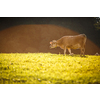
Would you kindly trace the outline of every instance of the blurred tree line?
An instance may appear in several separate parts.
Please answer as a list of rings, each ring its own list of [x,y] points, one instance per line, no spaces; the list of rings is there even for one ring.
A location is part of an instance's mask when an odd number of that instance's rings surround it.
[[[94,17],[94,25],[96,29],[96,30],[100,30],[100,17]]]

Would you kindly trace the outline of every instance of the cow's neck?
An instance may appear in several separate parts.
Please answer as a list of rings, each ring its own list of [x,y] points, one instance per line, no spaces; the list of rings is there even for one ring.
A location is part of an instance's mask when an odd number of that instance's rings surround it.
[[[57,40],[57,47],[60,47],[62,45],[62,41],[61,40]]]

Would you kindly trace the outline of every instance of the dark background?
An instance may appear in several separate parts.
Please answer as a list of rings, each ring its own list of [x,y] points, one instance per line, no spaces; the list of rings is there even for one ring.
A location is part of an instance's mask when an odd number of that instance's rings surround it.
[[[13,26],[19,25],[34,24],[51,24],[61,26],[67,28],[68,28],[81,34],[83,34],[83,33],[87,35],[87,37],[97,45],[100,47],[100,29],[99,31],[95,29],[97,28],[94,27],[94,18],[92,17],[1,17],[0,20],[0,31]]]

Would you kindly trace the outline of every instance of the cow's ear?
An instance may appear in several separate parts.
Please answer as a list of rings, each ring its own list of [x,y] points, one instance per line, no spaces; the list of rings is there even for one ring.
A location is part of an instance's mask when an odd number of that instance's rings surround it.
[[[49,43],[52,44],[52,42]]]

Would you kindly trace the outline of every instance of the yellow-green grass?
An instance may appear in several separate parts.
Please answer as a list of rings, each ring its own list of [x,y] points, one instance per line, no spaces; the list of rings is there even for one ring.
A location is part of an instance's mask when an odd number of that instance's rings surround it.
[[[63,56],[65,55],[60,54],[42,53],[11,53],[7,54],[5,53],[1,53],[0,56],[0,84],[90,84],[95,84],[100,83],[100,56],[86,55],[86,57],[81,57],[78,55],[71,56],[69,55]]]

